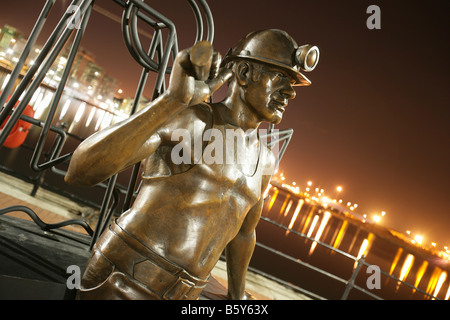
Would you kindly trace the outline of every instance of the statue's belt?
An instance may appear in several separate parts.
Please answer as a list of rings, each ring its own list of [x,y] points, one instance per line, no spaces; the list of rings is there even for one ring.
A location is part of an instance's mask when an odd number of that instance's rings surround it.
[[[162,299],[180,299],[192,297],[195,298],[204,288],[208,282],[209,276],[205,279],[201,279],[190,274],[180,266],[163,257],[144,245],[138,240],[119,226],[113,221],[107,233],[99,241],[96,245],[97,249],[121,271],[130,276],[161,296]]]

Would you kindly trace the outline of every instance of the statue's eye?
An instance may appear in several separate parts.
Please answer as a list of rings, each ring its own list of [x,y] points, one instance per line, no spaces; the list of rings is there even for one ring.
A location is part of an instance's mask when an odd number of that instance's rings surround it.
[[[274,72],[273,75],[273,80],[275,81],[279,81],[287,77],[282,73],[280,72]]]
[[[288,80],[291,85],[294,85],[296,82],[296,80],[289,76],[283,73],[279,72],[276,72],[275,71],[273,80],[279,81],[282,80]]]
[[[281,73],[278,72],[275,74],[277,78],[281,80],[281,79],[285,78],[285,75]]]

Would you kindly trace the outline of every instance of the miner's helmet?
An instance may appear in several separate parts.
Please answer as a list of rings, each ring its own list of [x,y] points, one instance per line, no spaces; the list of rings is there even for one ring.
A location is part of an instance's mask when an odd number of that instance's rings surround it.
[[[261,62],[281,68],[291,74],[296,81],[294,85],[299,86],[307,86],[311,84],[310,80],[299,71],[309,72],[315,68],[319,59],[319,51],[316,46],[308,45],[304,45],[299,47],[293,38],[289,34],[282,30],[274,29],[267,29],[269,30],[256,31],[249,34],[239,41],[235,47],[229,50],[223,60],[223,66],[232,60],[241,59],[246,59]]]

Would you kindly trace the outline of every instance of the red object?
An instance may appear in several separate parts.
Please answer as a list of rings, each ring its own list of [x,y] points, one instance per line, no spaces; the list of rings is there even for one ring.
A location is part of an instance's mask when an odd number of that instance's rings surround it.
[[[22,145],[26,138],[30,127],[31,123],[24,121],[19,118],[19,119],[14,126],[5,141],[3,145],[8,148],[16,148]],[[29,105],[27,105],[24,110],[23,114],[34,118],[34,112],[33,108]],[[8,120],[10,116],[8,116],[4,123],[1,125],[0,130],[2,130]],[[18,101],[14,107],[15,109],[19,102]],[[11,98],[8,97],[7,101]]]

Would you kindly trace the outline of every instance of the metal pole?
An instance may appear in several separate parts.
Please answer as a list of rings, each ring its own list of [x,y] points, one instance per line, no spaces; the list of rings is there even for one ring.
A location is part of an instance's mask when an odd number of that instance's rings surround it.
[[[79,29],[78,29],[69,54],[61,79],[51,103],[50,109],[45,122],[44,126],[42,130],[36,147],[32,156],[31,164],[31,168],[36,171],[38,171],[48,168],[37,164],[43,148],[45,140],[48,134],[52,121],[60,100],[63,91],[70,73],[70,71],[80,43],[87,25],[91,11],[93,6],[93,1],[86,11],[84,15]],[[60,154],[56,154],[57,157]]]
[[[351,277],[348,282],[345,290],[341,298],[341,300],[345,300],[347,299],[350,292],[354,285],[355,281],[356,278],[362,265],[363,265],[365,259],[365,255],[362,255],[360,259],[357,260],[357,265],[351,276]]]
[[[114,188],[117,178],[117,174],[114,174],[109,180],[108,184],[107,189],[104,196],[100,212],[97,224],[92,237],[90,247],[91,251],[95,243],[100,235],[100,231],[102,230],[104,216],[105,216]]]
[[[26,88],[32,79],[44,60],[50,49],[59,37],[66,22],[70,15],[66,12],[63,16],[46,42],[42,48],[40,52],[36,58],[34,63],[29,69],[7,103],[6,104],[0,114],[0,123],[3,123],[22,93]],[[4,127],[4,130],[0,136],[0,140],[6,132],[6,137],[9,133],[8,131],[7,134]],[[74,0],[71,5],[77,5],[81,0]]]
[[[13,86],[18,77],[23,66],[36,40],[40,33],[50,11],[56,0],[48,0],[45,5],[37,20],[35,25],[32,30],[17,63],[12,72],[9,80],[0,96],[0,110],[5,102]],[[1,124],[4,121],[0,121]]]
[[[201,12],[198,6],[194,0],[188,0],[189,4],[190,4],[195,16],[196,20],[197,28],[196,39],[195,41],[197,42],[202,40],[203,34],[203,21],[201,16]]]
[[[213,42],[214,38],[214,23],[213,16],[207,3],[205,0],[201,0],[198,2],[200,2],[203,8],[204,9],[208,27],[207,40],[208,41],[211,43]]]
[[[69,17],[63,17],[53,33],[51,39],[54,34],[58,35],[62,32],[60,30],[65,26],[64,30],[47,58],[40,67],[38,72],[24,96],[17,106],[10,118],[5,125],[1,136],[0,137],[0,144],[1,146],[4,142],[27,105],[35,91],[42,81],[50,67],[51,66],[72,32],[74,28],[70,26],[76,17],[75,14]],[[33,67],[37,64],[41,65],[41,61],[36,61],[24,77],[16,90],[7,104],[5,108],[6,109],[12,110],[13,105],[17,102],[19,97],[23,92],[36,71]],[[83,15],[90,4],[93,0],[88,0],[82,2],[79,8],[80,14]],[[44,46],[46,47],[45,54],[51,49],[46,46],[50,42],[50,38]],[[45,49],[43,48],[37,59],[44,59],[42,55]],[[64,23],[68,20],[66,24]]]

